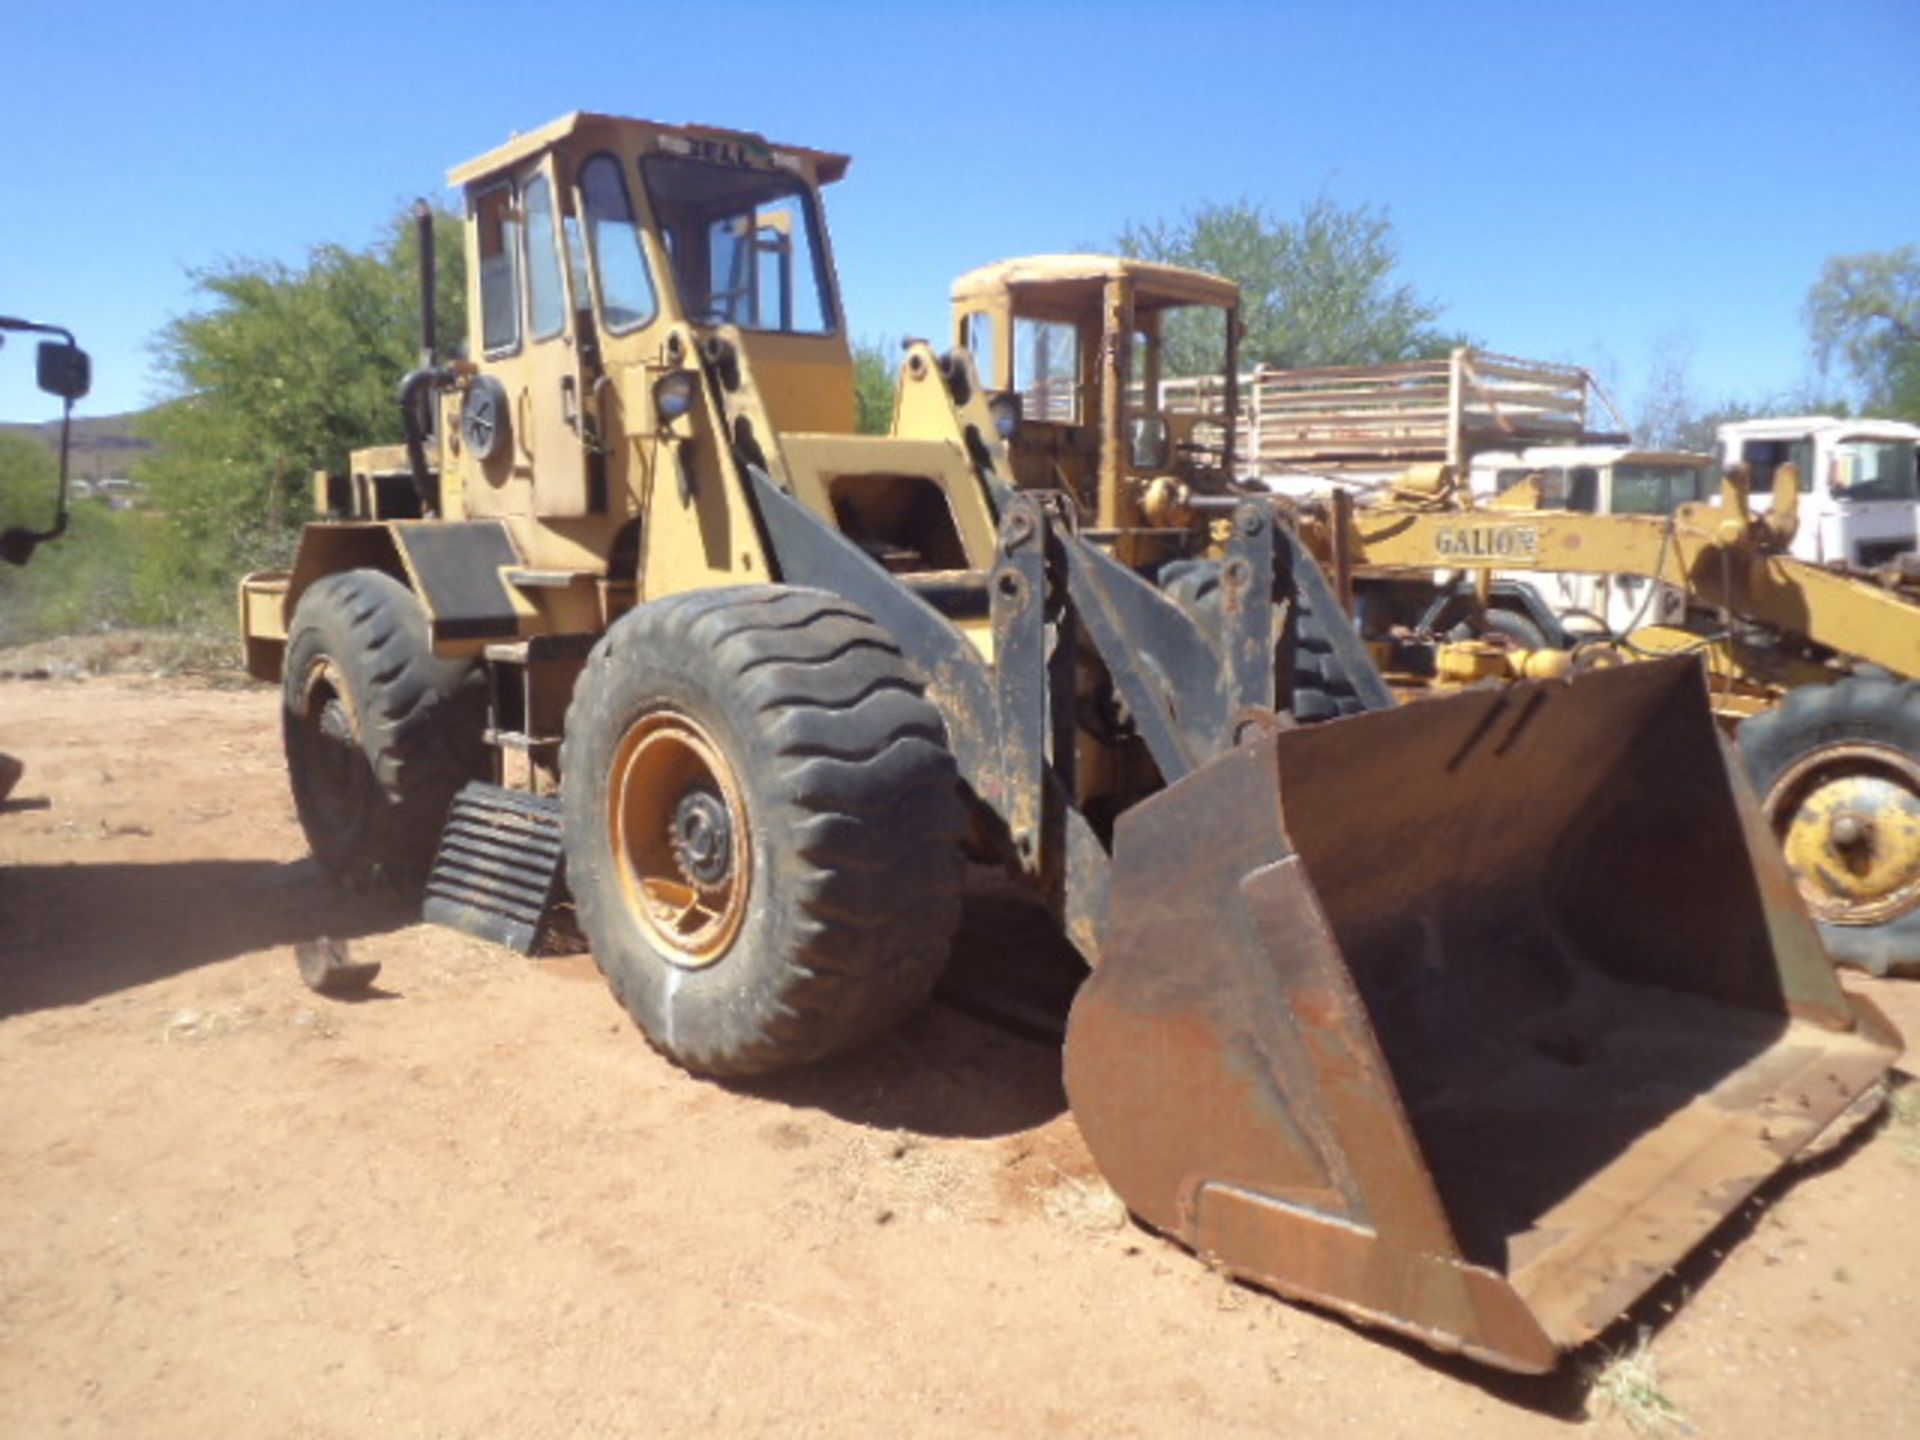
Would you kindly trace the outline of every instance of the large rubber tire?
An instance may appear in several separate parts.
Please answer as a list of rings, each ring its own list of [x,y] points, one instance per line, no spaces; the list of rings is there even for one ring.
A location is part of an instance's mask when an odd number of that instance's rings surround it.
[[[1303,724],[1361,714],[1367,709],[1348,674],[1335,655],[1326,630],[1302,597],[1297,607],[1294,677],[1294,715]]]
[[[810,1062],[861,1044],[922,1005],[945,964],[959,916],[965,810],[942,719],[889,635],[854,605],[822,592],[767,586],[699,592],[651,602],[621,618],[597,644],[577,684],[562,749],[565,845],[581,925],[611,987],[650,1042],[687,1070],[725,1078],[763,1074]]]
[[[1296,608],[1293,678],[1294,716],[1303,725],[1360,713],[1366,708],[1333,652],[1326,632],[1301,599]],[[1189,613],[1212,637],[1218,638],[1221,628],[1220,562],[1206,559],[1169,562],[1160,572],[1159,585],[1165,594]]]
[[[1773,711],[1747,720],[1738,732],[1747,771],[1833,959],[1881,975],[1920,975],[1920,686],[1881,675],[1857,675],[1832,684],[1797,688]],[[1852,826],[1852,844],[1841,844],[1843,822]]]
[[[1525,650],[1544,650],[1552,647],[1549,638],[1535,621],[1517,610],[1498,606],[1488,609],[1483,618],[1484,632],[1502,637]]]
[[[474,661],[438,659],[432,652],[427,618],[415,595],[391,576],[374,570],[357,570],[325,577],[303,592],[290,628],[283,678],[283,736],[296,811],[317,861],[332,877],[357,887],[384,887],[406,895],[418,890],[432,862],[448,808],[461,785],[487,771],[485,677]]]

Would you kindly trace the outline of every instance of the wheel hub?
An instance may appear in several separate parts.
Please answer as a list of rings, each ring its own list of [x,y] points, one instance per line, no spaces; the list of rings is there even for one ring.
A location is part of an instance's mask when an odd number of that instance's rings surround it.
[[[655,711],[636,720],[618,742],[610,769],[606,812],[611,849],[631,911],[653,948],[671,964],[690,969],[714,965],[726,955],[744,919],[751,882],[746,814],[732,766],[710,734],[690,716],[674,711]]]
[[[1823,748],[1804,759],[1784,775],[1768,797],[1767,809],[1802,894],[1816,918],[1842,924],[1880,924],[1920,903],[1920,766],[1899,751],[1870,743]]]
[[[712,894],[724,888],[732,873],[732,823],[724,799],[713,790],[702,788],[687,792],[675,808],[670,839],[676,861],[688,879],[705,894]]]

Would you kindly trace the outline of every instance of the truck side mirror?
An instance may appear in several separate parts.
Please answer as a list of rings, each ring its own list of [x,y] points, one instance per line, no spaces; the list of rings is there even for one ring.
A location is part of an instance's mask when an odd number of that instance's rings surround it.
[[[41,390],[70,402],[86,397],[90,389],[91,368],[88,353],[74,344],[55,341],[44,341],[38,346],[37,365],[37,382]]]

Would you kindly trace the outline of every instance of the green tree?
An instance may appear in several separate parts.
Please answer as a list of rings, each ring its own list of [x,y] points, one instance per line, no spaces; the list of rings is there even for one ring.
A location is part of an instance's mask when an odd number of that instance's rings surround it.
[[[884,435],[890,432],[893,417],[896,383],[895,368],[890,361],[887,347],[878,342],[863,340],[853,346],[858,428],[862,434]]]
[[[1636,444],[1651,449],[1682,449],[1681,439],[1697,436],[1700,412],[1691,378],[1691,365],[1694,348],[1691,338],[1679,332],[1668,332],[1657,338],[1645,385],[1633,422],[1633,437]]]
[[[1704,410],[1692,411],[1681,417],[1672,432],[1656,440],[1642,441],[1650,446],[1657,444],[1675,450],[1714,454],[1718,449],[1718,430],[1721,425],[1771,414],[1791,413],[1799,407],[1754,403],[1730,398]]]
[[[25,568],[0,563],[0,647],[50,635],[106,628],[136,618],[135,582],[144,535],[142,516],[113,513],[97,502],[80,498],[71,505],[69,527],[62,537],[42,544]],[[56,505],[58,465],[46,445],[29,434],[0,432],[0,528],[17,524],[40,530],[51,525]]]
[[[1388,215],[1367,205],[1344,207],[1323,196],[1304,206],[1296,220],[1280,220],[1248,201],[1207,204],[1178,222],[1158,221],[1127,226],[1116,239],[1122,254],[1213,272],[1235,280],[1242,289],[1242,363],[1289,367],[1381,363],[1442,355],[1461,340],[1434,327],[1441,307],[1396,277],[1398,255]],[[1217,368],[1220,342],[1204,315],[1176,314],[1165,338],[1168,370],[1175,374],[1201,373]]]
[[[303,516],[312,471],[343,468],[352,449],[402,438],[396,392],[399,378],[418,361],[418,245],[411,217],[403,215],[368,249],[319,245],[300,266],[239,260],[198,272],[193,277],[209,306],[169,322],[154,347],[174,399],[154,413],[145,427],[160,451],[140,470],[165,521],[165,538],[153,558],[150,580],[169,595],[223,589],[240,569],[284,559]],[[464,334],[464,261],[458,221],[442,213],[436,228],[438,334],[449,344]]]
[[[18,525],[40,531],[50,524],[55,510],[58,472],[54,457],[45,446],[31,434],[18,431],[0,431],[0,530]]]
[[[1831,257],[1807,297],[1804,313],[1816,358],[1824,374],[1837,357],[1855,385],[1864,412],[1920,421],[1920,246],[1906,245],[1890,251]]]

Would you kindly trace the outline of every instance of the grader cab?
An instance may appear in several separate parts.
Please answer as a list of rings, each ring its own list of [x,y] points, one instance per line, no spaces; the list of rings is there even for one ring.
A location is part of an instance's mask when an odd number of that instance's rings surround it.
[[[953,283],[954,342],[972,354],[986,384],[1018,485],[1072,495],[1091,529],[1123,539],[1127,550],[1182,552],[1195,495],[1225,496],[1235,445],[1240,328],[1237,285],[1210,274],[1165,264],[1091,254],[1025,257],[971,270]],[[1204,376],[1166,386],[1170,346],[1186,369],[1204,363]],[[1172,388],[1179,390],[1179,404],[1163,403]],[[1174,532],[1153,545],[1155,530]]]
[[[409,442],[324,481],[292,570],[243,582],[251,666],[279,684],[295,807],[322,866],[344,879],[425,888],[427,914],[524,947],[536,942],[563,884],[609,984],[653,1045],[696,1074],[761,1075],[855,1047],[923,1002],[948,955],[966,859],[1002,865],[1041,897],[1090,968],[1067,1029],[1067,1086],[1095,1157],[1134,1211],[1234,1274],[1496,1364],[1535,1371],[1601,1328],[1754,1188],[1873,1093],[1898,1044],[1876,1012],[1842,994],[1747,797],[1723,765],[1696,671],[1684,661],[1434,704],[1418,738],[1398,712],[1303,725],[1302,616],[1320,617],[1322,665],[1358,694],[1379,684],[1318,571],[1270,500],[1223,495],[1215,526],[1085,525],[1072,490],[1021,484],[969,354],[908,348],[889,436],[855,436],[853,374],[819,197],[847,160],[747,135],[575,114],[453,172],[466,194],[471,333],[467,357],[431,355],[399,388]],[[1534,1153],[1527,1136],[1581,1137]]]

